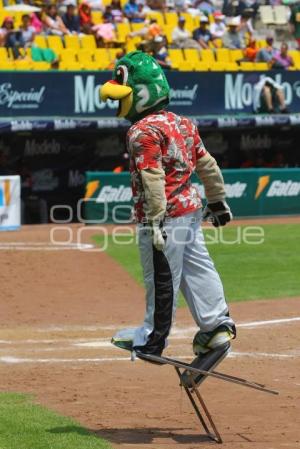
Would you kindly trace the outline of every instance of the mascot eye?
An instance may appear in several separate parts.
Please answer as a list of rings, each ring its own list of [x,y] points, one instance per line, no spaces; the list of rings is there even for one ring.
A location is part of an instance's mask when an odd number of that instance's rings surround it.
[[[126,85],[128,80],[128,69],[125,65],[121,65],[117,68],[116,75],[116,81],[120,84]]]

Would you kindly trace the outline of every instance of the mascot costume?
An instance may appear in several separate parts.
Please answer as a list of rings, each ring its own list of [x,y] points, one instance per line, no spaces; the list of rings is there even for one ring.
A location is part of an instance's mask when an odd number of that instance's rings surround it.
[[[182,291],[191,313],[199,329],[193,340],[193,350],[198,358],[235,338],[236,333],[234,323],[230,316],[224,295],[222,283],[205,246],[201,225],[202,219],[210,219],[215,227],[224,225],[233,218],[226,202],[223,177],[215,160],[206,150],[195,125],[188,119],[167,111],[170,89],[162,69],[150,55],[137,51],[128,54],[118,61],[113,74],[113,79],[103,85],[100,93],[102,101],[109,99],[119,100],[118,116],[127,118],[132,124],[127,135],[127,146],[130,157],[130,169],[136,222],[139,239],[139,248],[146,291],[146,311],[143,324],[139,328],[120,330],[111,341],[118,347],[142,354],[161,355],[167,344],[167,340],[175,315],[178,292]],[[207,205],[203,211],[199,193],[190,179],[195,171],[205,187]]]

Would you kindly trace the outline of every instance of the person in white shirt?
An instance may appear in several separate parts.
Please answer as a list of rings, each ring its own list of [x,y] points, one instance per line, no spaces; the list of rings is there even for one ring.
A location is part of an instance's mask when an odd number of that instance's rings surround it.
[[[173,32],[172,33],[172,42],[175,48],[195,48],[199,49],[200,47],[198,43],[193,38],[192,40],[191,32],[186,29],[185,28],[185,21],[184,17],[180,16],[178,20],[178,26],[174,28]]]
[[[217,11],[213,14],[214,18],[214,22],[210,24],[210,32],[212,36],[213,39],[221,39],[223,36],[226,30],[226,26],[224,22],[224,20],[225,16],[219,11]]]

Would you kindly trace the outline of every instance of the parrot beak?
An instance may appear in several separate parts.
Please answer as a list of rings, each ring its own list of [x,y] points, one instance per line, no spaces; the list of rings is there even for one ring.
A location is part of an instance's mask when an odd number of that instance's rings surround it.
[[[117,81],[111,80],[103,85],[100,90],[100,96],[101,100],[105,102],[109,99],[114,100],[119,100],[119,106],[117,114],[118,117],[126,117],[132,105],[133,98],[132,97],[132,88],[126,85],[119,84]]]

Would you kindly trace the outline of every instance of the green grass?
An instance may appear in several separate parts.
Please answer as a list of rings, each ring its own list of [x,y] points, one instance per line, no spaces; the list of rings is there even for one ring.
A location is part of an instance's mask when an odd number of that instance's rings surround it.
[[[108,443],[81,427],[71,419],[60,416],[49,410],[33,403],[29,395],[25,395],[12,393],[0,393],[0,449],[112,449]]]
[[[228,301],[236,301],[275,298],[290,297],[300,295],[300,278],[299,274],[300,260],[299,244],[300,240],[300,226],[295,224],[285,225],[267,225],[261,226],[264,233],[264,242],[260,244],[247,244],[244,240],[246,230],[245,226],[222,228],[223,242],[235,242],[230,244],[222,243],[210,243],[216,237],[214,228],[206,228],[205,233],[208,249],[221,276]],[[139,283],[143,282],[137,246],[134,242],[125,245],[115,244],[110,236],[108,243],[107,253],[125,268]],[[94,235],[94,240],[99,244],[103,244],[103,238]],[[183,305],[181,300],[179,305]]]

